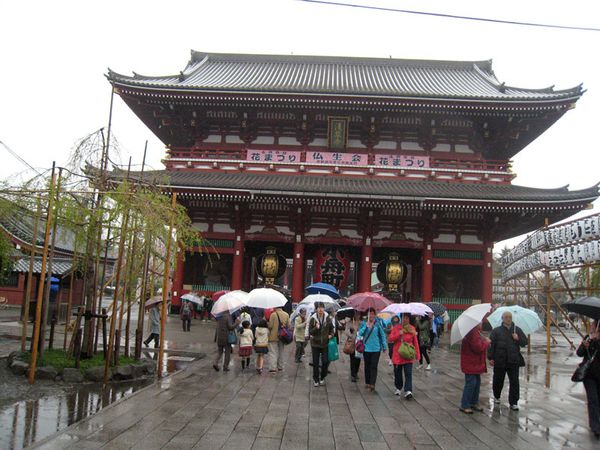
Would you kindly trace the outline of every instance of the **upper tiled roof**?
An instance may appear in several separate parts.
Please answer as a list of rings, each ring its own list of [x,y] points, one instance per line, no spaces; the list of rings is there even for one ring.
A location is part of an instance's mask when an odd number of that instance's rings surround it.
[[[55,259],[52,264],[52,275],[64,275],[72,270],[72,260],[59,259]],[[16,261],[13,268],[14,272],[29,272],[29,258],[23,258]],[[42,261],[42,257],[35,257],[33,269],[33,273],[37,274],[41,273]]]
[[[156,77],[138,75],[126,76],[109,70],[108,77],[113,83],[135,87],[184,91],[321,95],[363,96],[401,98],[505,101],[553,101],[579,98],[583,92],[581,85],[565,90],[555,90],[551,87],[543,89],[525,89],[508,86],[498,81],[493,71],[491,61],[442,61],[318,56],[225,54],[192,52],[192,57],[185,69],[177,75]]]
[[[569,191],[567,187],[552,189],[543,189],[512,185],[474,184],[427,181],[396,180],[369,178],[360,178],[308,175],[291,175],[205,172],[195,171],[155,171],[145,173],[143,178],[156,180],[161,185],[187,189],[199,188],[226,191],[230,189],[245,191],[254,194],[280,194],[314,196],[349,197],[357,199],[366,198],[374,198],[382,200],[404,200],[425,201],[432,200],[517,203],[535,203],[548,205],[566,203],[590,202],[599,197],[598,185],[586,189]]]

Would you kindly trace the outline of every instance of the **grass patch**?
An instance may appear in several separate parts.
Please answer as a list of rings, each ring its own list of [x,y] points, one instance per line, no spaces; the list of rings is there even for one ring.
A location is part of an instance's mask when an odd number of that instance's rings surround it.
[[[64,368],[75,368],[75,359],[68,357],[65,351],[61,350],[45,350],[43,358],[38,358],[38,366],[52,366],[61,373]],[[80,370],[82,373],[90,367],[104,366],[104,361],[103,354],[100,353],[89,359],[80,359]],[[142,362],[130,357],[120,356],[119,361],[119,365],[137,364],[141,364]],[[30,352],[21,353],[21,359],[28,363],[31,361],[31,356]]]

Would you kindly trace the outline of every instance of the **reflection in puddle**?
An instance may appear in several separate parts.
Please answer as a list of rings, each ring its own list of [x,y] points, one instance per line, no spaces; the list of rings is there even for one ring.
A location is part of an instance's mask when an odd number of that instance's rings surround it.
[[[108,405],[132,393],[153,382],[152,378],[147,380],[112,385],[103,390],[101,385],[88,384],[75,387],[70,391],[55,396],[18,402],[12,406],[0,411],[0,448],[20,449],[57,432],[97,412]]]
[[[152,383],[154,379],[150,378],[133,382],[114,383],[103,390],[101,384],[89,384],[75,385],[69,390],[57,392],[55,395],[47,396],[34,400],[25,400],[0,410],[0,449],[21,449],[30,445],[96,413],[103,408],[123,398]],[[172,373],[183,368],[197,357],[168,356],[164,358],[163,373]],[[156,352],[146,350],[145,357],[156,360],[157,356]],[[170,384],[170,377],[162,379],[161,384],[166,385]]]

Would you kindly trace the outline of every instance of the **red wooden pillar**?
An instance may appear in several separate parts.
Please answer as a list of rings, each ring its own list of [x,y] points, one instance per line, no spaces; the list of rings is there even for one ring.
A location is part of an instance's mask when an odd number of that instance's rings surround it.
[[[233,260],[231,282],[231,290],[238,290],[242,289],[243,279],[243,271],[244,249],[244,233],[242,229],[237,229],[234,242],[234,247]]]
[[[361,252],[361,259],[359,273],[360,277],[359,282],[359,292],[370,292],[371,290],[372,259],[372,246],[371,237],[366,237],[363,244]]]
[[[179,299],[183,293],[184,265],[184,251],[179,250],[177,254],[174,275],[173,273],[172,295],[172,299],[174,302],[174,304],[179,304]]]
[[[432,241],[430,238],[425,238],[423,242],[422,259],[421,288],[421,298],[423,302],[428,302],[432,301],[432,289],[433,267],[432,258],[433,260]]]
[[[304,275],[305,271],[304,269],[305,265],[304,256],[304,244],[301,240],[301,236],[297,234],[293,250],[293,258],[292,281],[292,298],[293,302],[300,302],[304,296]]]
[[[482,272],[482,297],[481,299],[483,303],[491,303],[493,296],[493,242],[484,242],[484,249]]]

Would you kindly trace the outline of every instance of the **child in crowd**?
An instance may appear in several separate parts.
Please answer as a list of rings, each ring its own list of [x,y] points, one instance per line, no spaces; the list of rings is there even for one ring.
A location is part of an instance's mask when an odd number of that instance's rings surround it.
[[[264,362],[265,356],[268,352],[268,342],[269,332],[268,325],[267,321],[263,317],[259,322],[256,329],[255,343],[255,347],[254,349],[257,355],[256,362],[256,370],[258,374],[262,373],[263,369]]]
[[[251,322],[245,319],[242,323],[242,327],[240,331],[239,346],[239,355],[241,359],[241,365],[243,370],[250,365],[250,356],[252,353],[252,345],[254,338],[253,332],[250,328]]]

